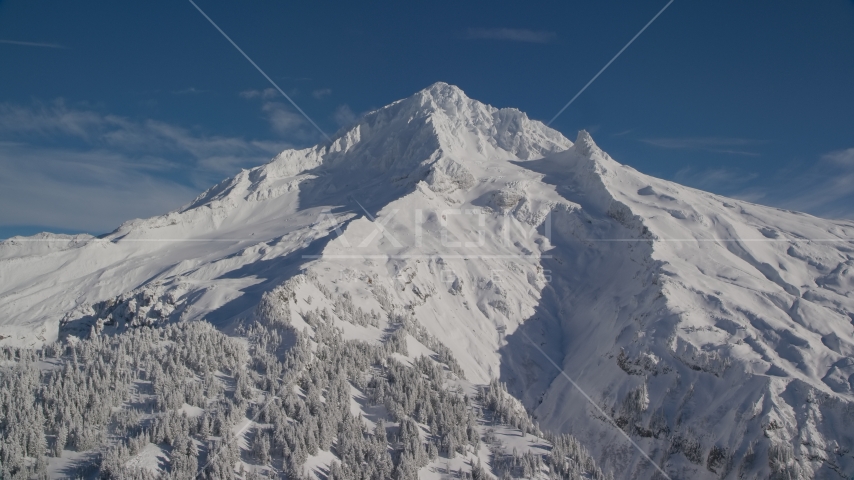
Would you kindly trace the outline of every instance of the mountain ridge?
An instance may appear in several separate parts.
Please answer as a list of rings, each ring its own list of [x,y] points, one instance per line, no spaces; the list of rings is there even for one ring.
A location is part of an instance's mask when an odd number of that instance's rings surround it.
[[[228,333],[255,315],[264,296],[297,274],[308,272],[337,294],[347,293],[365,311],[384,311],[388,305],[416,316],[429,334],[446,342],[470,379],[481,384],[499,377],[546,428],[580,437],[601,464],[630,478],[649,478],[656,471],[611,424],[612,420],[674,478],[761,478],[786,475],[796,478],[824,478],[832,472],[854,472],[851,404],[854,399],[854,225],[733,200],[647,176],[613,160],[582,130],[574,142],[514,109],[497,109],[468,98],[460,89],[441,82],[369,114],[335,136],[331,144],[284,152],[265,165],[244,171],[205,192],[188,205],[163,216],[128,222],[102,238],[54,238],[55,247],[15,238],[0,244],[0,328],[13,335],[1,341],[36,346],[53,338],[115,332],[138,326],[207,319]],[[612,418],[603,418],[565,381],[566,373]],[[295,289],[295,296],[322,302],[313,286]],[[557,371],[543,354],[562,366]]]

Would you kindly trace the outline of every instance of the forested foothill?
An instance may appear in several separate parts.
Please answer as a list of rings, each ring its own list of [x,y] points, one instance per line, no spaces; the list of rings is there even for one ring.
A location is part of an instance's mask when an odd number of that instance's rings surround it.
[[[313,478],[366,480],[419,478],[419,471],[459,478],[607,478],[573,436],[545,434],[499,381],[479,386],[468,383],[449,349],[424,329],[413,316],[387,307],[380,313],[355,308],[349,296],[334,296],[313,277],[298,276],[266,295],[253,314],[229,336],[204,321],[129,328],[113,335],[94,333],[84,340],[74,337],[36,349],[3,348],[0,352],[0,476],[4,479],[56,478],[201,479]],[[290,305],[301,282],[314,282],[326,298],[313,310],[300,311],[298,329]],[[346,338],[336,323],[343,321],[363,327],[384,328],[380,342]],[[408,353],[409,342],[417,342],[432,354],[415,356]]]

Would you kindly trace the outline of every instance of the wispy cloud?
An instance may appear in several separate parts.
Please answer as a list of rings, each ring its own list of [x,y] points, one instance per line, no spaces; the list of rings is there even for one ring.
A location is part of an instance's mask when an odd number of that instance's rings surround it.
[[[854,148],[849,148],[849,149],[833,151],[823,155],[822,160],[841,167],[848,168],[854,168]]]
[[[348,105],[344,104],[338,107],[334,113],[333,117],[336,122],[340,127],[344,127],[348,126],[352,124],[356,121],[357,117],[356,115]]]
[[[770,174],[761,176],[737,167],[701,169],[687,167],[680,170],[673,176],[674,182],[744,200],[831,218],[841,218],[854,219],[854,148],[827,152],[808,164],[789,164]]]
[[[36,47],[44,48],[61,49],[68,49],[68,47],[58,44],[42,42],[16,41],[16,40],[0,39],[0,43],[5,44],[21,46]]]
[[[663,148],[682,149],[698,149],[714,147],[727,147],[751,145],[756,145],[762,143],[756,140],[740,138],[714,137],[688,137],[686,138],[661,138],[641,139],[645,143]]]
[[[175,95],[192,95],[206,93],[209,91],[207,90],[203,90],[197,89],[194,87],[191,87],[183,89],[170,92]]]
[[[785,208],[804,211],[828,217],[854,219],[854,148],[825,153],[817,162],[810,165],[806,170],[787,175],[779,181],[777,190],[769,194],[776,202]]]
[[[744,156],[759,157],[763,154],[756,152],[743,150],[727,149],[709,149],[709,151],[713,152],[726,154],[733,155],[739,155]]]
[[[299,114],[292,111],[283,103],[277,102],[265,102],[262,106],[262,111],[267,114],[267,118],[273,131],[281,136],[295,135],[304,136],[300,132],[301,128],[306,125],[304,117]]]
[[[505,28],[469,28],[465,34],[465,38],[470,39],[501,40],[532,43],[540,43],[542,44],[549,43],[555,40],[557,36],[554,32],[523,29]]]
[[[0,104],[0,133],[7,137],[9,134],[38,135],[44,136],[55,135],[73,136],[87,140],[92,132],[118,120],[111,116],[102,115],[93,111],[71,109],[67,107],[64,101],[60,99],[51,103],[38,102],[29,106],[24,106],[9,104]]]
[[[332,93],[331,89],[327,88],[323,88],[321,89],[317,89],[312,92],[312,96],[317,99],[322,99],[328,96]]]
[[[267,89],[259,90],[251,89],[243,91],[238,94],[241,97],[245,99],[252,99],[259,98],[263,100],[267,100],[275,98],[280,95],[274,88],[265,88]]]
[[[4,172],[0,179],[0,225],[39,225],[62,230],[82,230],[97,234],[109,231],[129,219],[152,216],[174,209],[191,200],[201,190],[158,175],[170,170],[170,165],[156,159],[132,158],[122,153],[103,150],[80,151],[58,148],[34,148],[30,145],[0,142],[0,167]]]
[[[183,152],[198,158],[210,155],[227,153],[242,155],[251,152],[259,153],[274,148],[269,153],[277,153],[282,143],[274,147],[268,143],[250,141],[239,138],[200,134],[179,126],[151,119],[138,121],[115,115],[70,106],[62,99],[51,102],[37,102],[27,106],[0,103],[0,140],[23,142],[41,145],[54,141],[61,141],[73,138],[82,141],[85,146],[110,149],[148,155],[170,152]]]
[[[251,89],[240,92],[239,96],[248,100],[261,99],[261,110],[266,117],[272,131],[282,137],[303,141],[312,139],[316,137],[304,116],[296,112],[288,105],[283,102],[273,101],[273,99],[281,98],[281,94],[273,88],[260,90]],[[290,94],[296,96],[296,90]]]
[[[254,141],[241,138],[210,135],[153,119],[135,120],[85,109],[69,107],[64,101],[26,105],[0,104],[0,198],[0,225],[41,225],[73,230],[88,230],[94,233],[108,231],[127,219],[154,215],[176,208],[190,200],[202,190],[241,169],[261,164],[290,145],[284,142]]]
[[[642,142],[656,147],[668,149],[678,149],[707,151],[734,155],[755,156],[760,156],[760,153],[750,150],[744,148],[757,147],[767,142],[753,139],[721,137],[682,137],[680,138],[655,138],[641,139]]]

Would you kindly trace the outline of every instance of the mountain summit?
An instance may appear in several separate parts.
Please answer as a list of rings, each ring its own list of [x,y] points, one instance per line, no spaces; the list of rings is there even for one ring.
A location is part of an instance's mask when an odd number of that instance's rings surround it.
[[[484,384],[498,378],[547,431],[574,434],[603,468],[627,479],[659,476],[649,458],[673,478],[848,478],[854,470],[854,225],[729,199],[647,176],[610,158],[585,130],[573,142],[516,109],[498,109],[469,98],[457,87],[438,83],[371,113],[334,136],[331,143],[300,150],[286,150],[265,165],[246,170],[208,190],[185,207],[158,217],[127,222],[103,238],[55,236],[14,238],[0,244],[0,330],[4,342],[33,347],[52,340],[118,333],[134,328],[205,319],[230,335],[254,319],[278,315],[296,319],[314,308],[327,308],[341,319],[343,310],[389,312],[376,327],[345,327],[345,334],[371,341],[382,337],[382,327],[396,315],[411,316],[453,353],[469,381]]]

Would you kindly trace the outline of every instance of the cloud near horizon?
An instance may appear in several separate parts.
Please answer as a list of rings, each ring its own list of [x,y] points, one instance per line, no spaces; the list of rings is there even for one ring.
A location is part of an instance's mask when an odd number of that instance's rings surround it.
[[[34,225],[66,230],[76,230],[100,233],[112,230],[126,220],[164,213],[188,202],[202,191],[241,169],[262,164],[291,145],[285,142],[257,141],[206,134],[152,119],[138,121],[90,110],[70,107],[60,100],[48,103],[36,103],[28,106],[0,104],[0,169],[0,227]]]
[[[714,168],[700,169],[689,167],[682,168],[673,175],[672,180],[681,184],[726,196],[756,203],[808,213],[826,218],[854,220],[854,148],[829,152],[822,155],[815,161],[807,164],[796,164],[783,167],[765,178],[754,172],[749,172],[739,168]]]
[[[789,177],[780,192],[780,199],[779,204],[786,208],[798,210],[804,210],[824,217],[854,219],[854,147],[842,150],[833,151],[822,155],[818,162],[811,164],[805,171]]]

